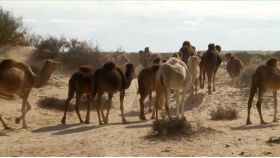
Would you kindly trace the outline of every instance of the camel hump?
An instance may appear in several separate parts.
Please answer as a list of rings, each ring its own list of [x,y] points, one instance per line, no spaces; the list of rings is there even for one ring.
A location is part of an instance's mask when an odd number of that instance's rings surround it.
[[[152,66],[152,71],[155,72],[160,68],[160,65],[156,64],[155,64],[153,65]]]
[[[266,65],[272,67],[276,67],[277,65],[277,59],[276,58],[273,58],[269,59],[266,63]]]
[[[19,62],[16,61],[12,59],[4,59],[0,64],[0,69],[8,69],[14,67],[15,67],[22,70],[28,75],[34,76],[35,75],[31,69],[29,65]]]
[[[114,62],[108,62],[104,64],[103,67],[104,69],[109,71],[113,70],[116,66]]]
[[[90,66],[86,65],[87,66],[81,66],[79,69],[80,72],[89,73],[93,72],[92,71],[92,68]]]

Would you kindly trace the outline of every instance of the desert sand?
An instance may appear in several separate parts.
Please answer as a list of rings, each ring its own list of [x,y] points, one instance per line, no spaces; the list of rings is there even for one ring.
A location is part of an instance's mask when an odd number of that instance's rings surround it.
[[[151,131],[151,127],[153,120],[144,121],[140,121],[139,117],[139,95],[136,94],[137,90],[137,80],[133,81],[130,87],[126,92],[124,108],[126,118],[130,124],[122,124],[119,107],[119,100],[118,94],[113,97],[113,107],[110,113],[108,125],[99,126],[96,111],[91,111],[91,124],[80,124],[76,115],[74,112],[69,112],[67,116],[67,124],[63,126],[60,122],[63,112],[53,110],[43,109],[38,106],[38,100],[51,96],[66,100],[68,90],[67,85],[70,76],[57,72],[52,77],[48,84],[42,88],[38,89],[33,89],[30,95],[29,100],[32,106],[31,110],[25,117],[30,128],[26,129],[22,129],[20,124],[15,124],[14,119],[20,115],[21,102],[20,98],[8,99],[0,96],[0,111],[7,124],[15,130],[6,131],[0,126],[0,156],[280,156],[280,144],[269,144],[265,142],[271,137],[279,137],[280,133],[280,128],[279,123],[270,123],[262,126],[259,122],[259,117],[255,106],[252,107],[252,112],[251,117],[253,125],[245,125],[247,114],[247,101],[249,93],[249,87],[233,87],[231,81],[224,68],[222,66],[218,71],[216,83],[216,91],[209,95],[207,93],[207,89],[199,90],[195,101],[192,105],[187,101],[185,115],[188,121],[194,121],[198,116],[204,127],[209,127],[215,130],[210,132],[196,134],[189,137],[177,137],[170,139],[160,139],[147,137]],[[234,120],[216,121],[210,119],[210,111],[218,105],[225,106],[231,106],[237,108],[239,112],[238,118]],[[26,48],[18,50],[13,50],[8,53],[0,55],[1,58],[12,58],[18,61],[27,62],[32,52],[32,48]],[[263,105],[263,114],[266,121],[271,122],[273,118],[273,107],[272,92],[267,92],[264,98]],[[175,101],[171,99],[172,112],[174,117],[175,107]],[[85,119],[85,111],[83,110],[82,115]],[[151,114],[146,114],[147,118],[150,118]],[[253,103],[256,104],[256,97]]]

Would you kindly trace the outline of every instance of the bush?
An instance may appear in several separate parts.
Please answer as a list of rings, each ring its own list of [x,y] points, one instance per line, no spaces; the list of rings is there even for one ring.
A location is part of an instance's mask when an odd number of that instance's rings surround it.
[[[230,107],[227,107],[217,106],[215,110],[214,108],[210,113],[211,119],[214,120],[231,120],[236,119],[238,115],[238,111],[234,108]]]
[[[7,11],[3,10],[0,6],[0,46],[7,45],[28,45],[28,42],[26,41],[27,31],[26,27],[23,25],[22,18],[20,17],[14,17],[14,15],[9,11]]]
[[[162,137],[167,137],[179,135],[185,135],[190,134],[193,132],[193,128],[192,128],[191,124],[184,119],[175,118],[170,120],[171,119],[165,118],[157,120],[156,119],[153,123],[152,130],[152,135]]]

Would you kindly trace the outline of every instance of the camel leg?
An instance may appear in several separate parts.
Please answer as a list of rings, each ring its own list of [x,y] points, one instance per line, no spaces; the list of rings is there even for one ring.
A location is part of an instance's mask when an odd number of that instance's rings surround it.
[[[213,73],[212,71],[207,71],[208,85],[208,93],[211,94],[212,93],[211,90],[212,79]]]
[[[165,98],[165,105],[164,103],[166,111],[169,119],[171,119],[171,117],[169,107],[169,94],[170,90],[165,90],[165,94],[164,92]]]
[[[87,110],[85,123],[88,124],[90,123],[90,110],[91,100],[90,95],[87,95]]]
[[[274,115],[273,122],[278,122],[277,115],[277,105],[278,107],[277,98],[277,91],[275,91],[273,92],[274,104]]]
[[[198,80],[196,80],[195,83],[195,93],[197,96],[197,92],[198,88],[197,90],[198,83]]]
[[[213,89],[212,87],[213,91],[217,90],[215,88],[215,78],[217,70],[213,73],[213,78],[212,82],[213,84]]]
[[[105,119],[104,123],[107,124],[108,124],[109,111],[110,111],[112,104],[112,102],[113,94],[111,93],[108,94],[108,99],[109,103],[107,109],[106,119]]]
[[[124,116],[124,111],[123,104],[125,93],[125,91],[121,91],[120,94],[120,106],[122,118],[123,123],[127,123],[127,122]]]
[[[177,114],[176,112],[177,116],[178,117],[179,117],[180,111],[180,107],[179,109],[180,104],[179,99],[179,90],[176,90],[175,98],[176,100],[176,108]]]
[[[248,108],[247,120],[246,124],[249,125],[247,124],[252,124],[251,120],[250,119],[250,111],[252,106],[252,102],[255,94],[257,92],[257,88],[252,85],[250,89],[250,94],[249,99],[247,104]]]
[[[65,103],[65,108],[63,117],[61,121],[62,124],[65,124],[67,111],[68,109],[68,105],[69,107],[70,102],[74,96],[75,91],[71,89],[70,90],[70,86],[69,88],[68,97]]]
[[[263,119],[261,110],[261,106],[264,92],[265,92],[265,88],[261,87],[259,88],[258,99],[257,104],[256,104],[260,119],[260,123],[262,124],[266,124],[266,123]]]
[[[80,104],[80,99],[82,95],[81,93],[76,93],[76,103],[74,108],[78,116],[80,123],[83,123],[84,122],[81,117],[79,108]]]
[[[146,94],[142,94],[142,96],[140,93],[140,100],[139,98],[140,106],[140,117],[139,115],[140,120],[146,120],[145,114],[144,111],[144,101],[147,96]],[[150,107],[151,109],[151,104]]]
[[[28,101],[27,98],[24,98],[22,104],[22,115],[19,117],[15,119],[17,120],[15,120],[17,124],[22,120],[23,122],[23,128],[28,128],[27,124],[26,126],[25,116],[28,111],[31,110],[31,106]]]
[[[0,114],[0,120],[2,124],[3,125],[5,130],[10,130],[11,128],[7,126],[3,119],[2,118]]]
[[[99,125],[100,125],[104,124],[102,123],[105,122],[106,119],[104,114],[103,109],[101,102],[101,101],[103,94],[104,93],[98,93],[97,100],[97,110],[98,108],[97,112],[98,111]],[[102,122],[101,119],[100,114],[102,117]]]
[[[154,114],[155,113],[155,119],[158,120],[158,112],[160,101],[160,97],[162,96],[162,92],[161,91],[163,90],[157,90],[156,93],[156,101],[155,102],[154,113],[152,115],[152,119],[151,117],[152,120],[154,118]]]
[[[203,75],[202,78],[203,76],[202,80],[202,84],[201,89],[203,89],[204,88],[205,80],[206,71],[204,70],[202,70],[203,72],[202,71]]]
[[[150,93],[149,96],[149,102],[150,100],[149,108],[149,112],[152,112],[152,93]]]
[[[182,93],[182,97],[180,105],[181,107],[181,118],[184,119],[185,119],[184,112],[185,102],[186,98],[187,90],[188,87],[184,87]]]

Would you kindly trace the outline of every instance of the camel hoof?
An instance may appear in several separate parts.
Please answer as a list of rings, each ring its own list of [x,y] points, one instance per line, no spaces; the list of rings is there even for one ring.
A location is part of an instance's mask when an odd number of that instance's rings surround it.
[[[80,120],[80,123],[84,123],[84,121],[82,120]]]
[[[28,129],[29,127],[27,125],[23,125],[23,129]]]
[[[88,120],[87,120],[83,123],[88,124],[91,122]]]
[[[263,121],[261,121],[261,124],[269,124],[267,122]]]
[[[278,122],[278,120],[279,119],[275,118],[274,117],[273,122]]]
[[[249,118],[246,123],[246,125],[249,125],[253,123],[251,122]]]
[[[124,119],[123,120],[123,124],[128,124],[128,121]]]
[[[19,124],[20,122],[20,118],[16,118],[15,121],[16,124]]]
[[[5,126],[4,129],[7,130],[12,130],[12,128],[7,126]]]
[[[61,121],[61,124],[65,124],[65,119],[64,117]]]
[[[99,125],[103,125],[103,123],[101,122],[99,122]]]
[[[141,115],[143,116],[138,117],[141,118],[139,119],[143,121],[147,120],[145,116]]]

